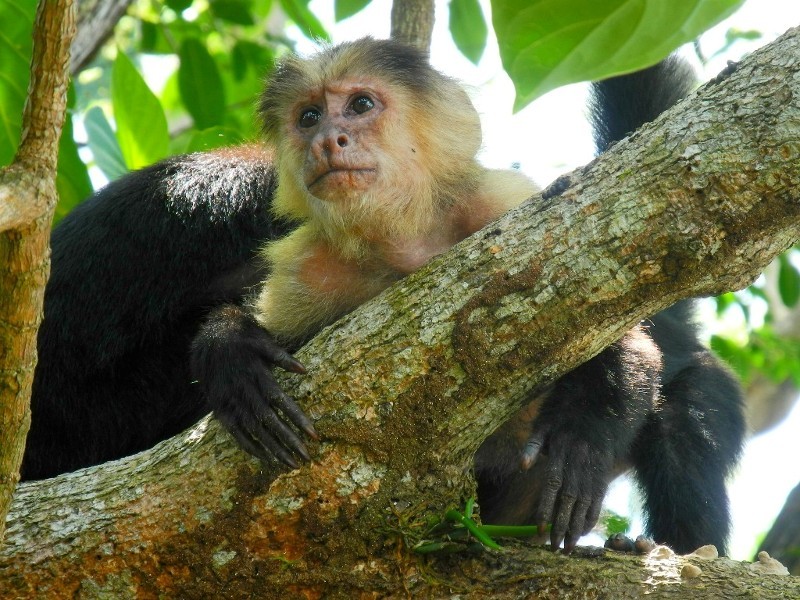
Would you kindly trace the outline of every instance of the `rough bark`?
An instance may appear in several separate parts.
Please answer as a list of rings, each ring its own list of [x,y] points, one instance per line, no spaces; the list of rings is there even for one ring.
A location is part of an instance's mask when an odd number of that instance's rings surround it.
[[[36,333],[41,319],[44,287],[49,273],[49,232],[57,197],[55,183],[58,147],[65,112],[68,77],[69,45],[74,34],[75,22],[71,0],[49,0],[40,2],[36,17],[30,81],[23,117],[23,127],[19,149],[12,165],[0,171],[0,542],[3,538],[5,519],[19,475],[25,440],[30,423],[29,400],[36,358]]]
[[[284,378],[284,385],[312,416],[324,441],[313,447],[314,462],[293,473],[259,466],[236,449],[213,422],[129,459],[50,480],[20,486],[9,524],[7,545],[0,555],[0,597],[88,595],[198,597],[262,595],[348,597],[384,595],[441,596],[472,585],[471,572],[482,564],[493,574],[477,576],[484,583],[522,559],[513,552],[418,560],[406,549],[426,536],[432,518],[461,503],[472,491],[466,468],[479,441],[521,406],[527,394],[598,352],[641,319],[684,297],[740,288],[752,281],[772,258],[800,237],[800,105],[800,30],[793,30],[773,45],[753,54],[733,73],[710,84],[588,166],[572,173],[560,186],[507,215],[319,335],[298,354],[311,374]],[[652,591],[684,597],[718,581],[759,599],[773,584],[785,598],[797,596],[797,579],[751,581],[752,575],[687,580],[673,587],[653,585],[653,574],[640,562],[640,576],[619,576],[617,598]],[[609,597],[604,581],[587,583],[582,574],[588,565],[562,560],[550,574],[531,566],[505,580],[523,586],[558,586],[560,597]]]
[[[430,51],[435,14],[434,0],[394,0],[391,15],[391,38],[419,48],[427,52]]]
[[[72,58],[70,66],[71,73],[76,74],[89,63],[102,45],[111,35],[116,24],[125,13],[133,0],[82,0],[77,3],[78,19],[78,28],[71,47],[71,54]]]

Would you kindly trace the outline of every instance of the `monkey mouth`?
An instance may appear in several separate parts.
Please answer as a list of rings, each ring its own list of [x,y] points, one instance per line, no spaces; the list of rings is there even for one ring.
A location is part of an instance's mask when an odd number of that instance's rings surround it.
[[[308,186],[309,190],[318,184],[329,179],[341,184],[353,186],[357,185],[357,180],[364,178],[370,179],[375,173],[377,169],[371,168],[332,168],[318,175]]]

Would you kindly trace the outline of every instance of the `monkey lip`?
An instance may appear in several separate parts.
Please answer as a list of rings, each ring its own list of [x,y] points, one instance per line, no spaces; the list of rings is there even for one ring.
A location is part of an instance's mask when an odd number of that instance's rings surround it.
[[[371,177],[377,170],[373,168],[332,168],[317,176],[308,186],[309,188],[313,187],[327,179],[333,179],[339,182],[353,185],[355,177]]]

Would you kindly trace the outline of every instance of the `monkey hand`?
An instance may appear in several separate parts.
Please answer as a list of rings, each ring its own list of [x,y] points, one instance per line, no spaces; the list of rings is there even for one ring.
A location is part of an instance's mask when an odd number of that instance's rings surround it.
[[[313,439],[319,438],[310,420],[292,398],[281,389],[274,377],[270,367],[276,366],[297,373],[305,373],[305,368],[272,338],[248,313],[238,306],[226,305],[214,310],[193,341],[191,361],[193,377],[201,386],[205,397],[216,417],[236,440],[240,447],[263,461],[276,458],[291,468],[299,467],[295,455],[306,461],[311,459],[305,445],[291,425],[295,426]]]
[[[582,436],[574,424],[562,426],[539,418],[523,451],[521,464],[524,469],[528,469],[538,460],[546,460],[541,494],[534,512],[534,521],[543,532],[547,522],[552,524],[550,535],[552,549],[558,549],[564,542],[564,553],[570,553],[575,548],[580,537],[589,532],[598,520],[602,503],[612,476],[616,453],[610,444],[597,443]]]

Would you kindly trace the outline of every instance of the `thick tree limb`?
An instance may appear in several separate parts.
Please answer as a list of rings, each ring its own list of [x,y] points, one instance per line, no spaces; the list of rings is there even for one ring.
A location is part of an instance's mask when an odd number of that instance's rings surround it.
[[[71,46],[72,61],[70,67],[72,74],[78,73],[89,63],[99,49],[112,34],[117,23],[127,10],[133,0],[81,0],[77,2],[78,18],[77,32]]]
[[[429,53],[431,44],[435,15],[435,9],[433,0],[394,0],[392,5],[391,20],[391,38],[395,40],[414,46]]]
[[[49,232],[57,197],[55,182],[59,140],[64,120],[68,80],[69,45],[75,30],[75,20],[71,0],[41,0],[36,15],[30,80],[24,112],[20,145],[12,165],[0,170],[0,542],[3,538],[5,519],[19,475],[25,440],[30,424],[30,393],[36,361],[36,332],[42,316],[44,288],[49,272]]]
[[[315,338],[300,354],[311,375],[285,378],[286,385],[312,416],[325,441],[313,448],[315,463],[291,473],[259,468],[212,425],[159,445],[157,449],[117,463],[20,487],[0,563],[0,596],[30,593],[70,594],[94,590],[189,597],[277,590],[283,593],[401,593],[403,586],[422,594],[434,584],[402,545],[423,536],[430,516],[461,503],[471,490],[464,473],[479,442],[521,406],[527,394],[600,351],[641,319],[686,296],[717,293],[750,283],[771,259],[800,236],[800,31],[795,30],[747,59],[730,76],[711,83],[593,163],[569,175],[569,187],[559,195],[551,191],[507,215]],[[556,576],[566,586],[579,581],[560,568]],[[495,557],[486,553],[480,561],[493,565]],[[623,583],[641,591],[639,579]],[[581,586],[583,597],[591,597],[592,589]]]

